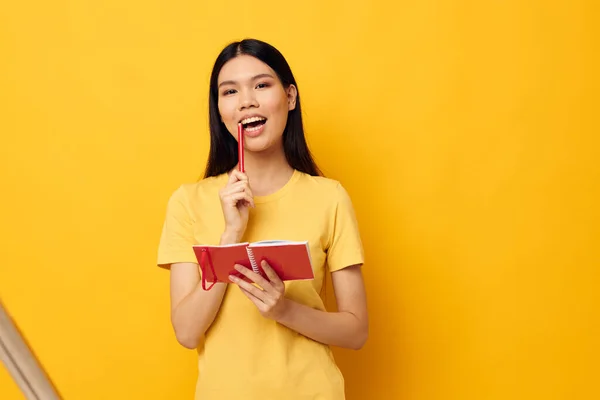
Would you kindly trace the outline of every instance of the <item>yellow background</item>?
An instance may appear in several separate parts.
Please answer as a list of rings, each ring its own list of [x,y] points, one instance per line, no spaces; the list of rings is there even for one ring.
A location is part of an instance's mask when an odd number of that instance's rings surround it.
[[[168,318],[168,274],[153,265],[167,198],[180,183],[196,179],[202,172],[208,149],[207,100],[209,70],[219,50],[230,41],[248,36],[270,41],[287,56],[299,83],[309,142],[326,175],[341,180],[352,195],[362,229],[368,262],[365,267],[371,322],[370,341],[361,352],[335,351],[347,379],[348,399],[503,399],[600,399],[598,384],[600,190],[598,102],[598,28],[591,25],[598,8],[590,1],[435,1],[369,2],[317,1],[289,2],[98,1],[7,2],[0,13],[0,103],[1,233],[0,294],[65,399],[184,399],[192,397],[196,371],[196,354],[177,345]],[[6,370],[0,368],[0,399],[21,398]]]

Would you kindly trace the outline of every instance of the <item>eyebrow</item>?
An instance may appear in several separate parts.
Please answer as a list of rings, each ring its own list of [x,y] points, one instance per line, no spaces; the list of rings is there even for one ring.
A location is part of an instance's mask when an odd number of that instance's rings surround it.
[[[251,80],[254,81],[261,78],[267,78],[265,77],[272,78],[273,78],[273,76],[269,74],[265,73],[261,74],[259,74],[253,77]],[[220,87],[224,85],[233,84],[233,85],[237,83],[238,82],[231,80],[227,80],[229,81],[224,81],[219,84],[218,87]]]

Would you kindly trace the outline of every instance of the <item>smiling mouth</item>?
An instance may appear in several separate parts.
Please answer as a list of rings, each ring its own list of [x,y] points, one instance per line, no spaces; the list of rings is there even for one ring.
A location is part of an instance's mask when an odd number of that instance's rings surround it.
[[[241,121],[241,123],[243,127],[247,132],[251,132],[259,130],[262,126],[266,123],[267,119],[263,117],[251,117],[245,119]]]

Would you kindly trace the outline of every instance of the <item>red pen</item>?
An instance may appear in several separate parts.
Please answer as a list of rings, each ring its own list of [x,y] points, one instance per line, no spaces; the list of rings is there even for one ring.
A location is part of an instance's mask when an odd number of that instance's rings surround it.
[[[239,123],[238,126],[238,155],[239,171],[241,172],[245,172],[244,163],[244,141],[243,128],[241,123]]]

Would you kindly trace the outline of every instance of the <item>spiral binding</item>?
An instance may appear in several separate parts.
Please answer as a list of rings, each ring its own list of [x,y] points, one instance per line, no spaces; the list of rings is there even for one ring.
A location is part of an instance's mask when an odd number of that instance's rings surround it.
[[[246,249],[248,256],[249,260],[251,264],[252,269],[255,273],[260,274],[260,272],[254,256],[254,254],[251,248],[250,247],[246,247]]]

